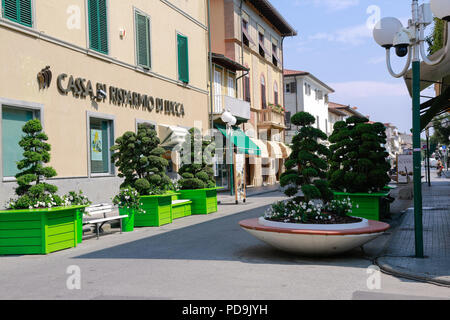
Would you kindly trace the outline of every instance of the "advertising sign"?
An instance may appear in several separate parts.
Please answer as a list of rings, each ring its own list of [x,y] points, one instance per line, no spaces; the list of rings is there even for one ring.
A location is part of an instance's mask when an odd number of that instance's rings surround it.
[[[91,159],[94,161],[102,161],[103,159],[103,148],[102,135],[102,131],[100,130],[95,129],[91,129]]]
[[[234,154],[235,161],[233,162],[235,163],[234,168],[235,168],[234,173],[235,188],[236,192],[235,191],[236,197],[236,203],[239,203],[239,201],[246,201],[245,175],[245,155],[243,154]]]
[[[413,181],[413,156],[411,155],[397,155],[397,182],[400,183],[407,183],[411,181]]]

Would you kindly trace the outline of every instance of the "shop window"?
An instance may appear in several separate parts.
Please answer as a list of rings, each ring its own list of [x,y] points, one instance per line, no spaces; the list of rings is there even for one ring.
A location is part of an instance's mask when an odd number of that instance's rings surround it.
[[[2,106],[2,122],[1,126],[2,130],[2,147],[3,177],[14,177],[19,171],[17,168],[17,162],[23,159],[23,148],[19,146],[19,142],[24,134],[22,129],[26,122],[38,117],[38,113],[32,110],[26,109]]]
[[[32,15],[33,9],[32,4],[32,0],[2,0],[3,17],[7,19],[28,27],[32,27],[33,21]]]
[[[188,44],[188,38],[185,36],[178,34],[177,37],[178,59],[178,79],[183,82],[185,83],[189,83],[189,67]]]
[[[136,35],[136,44],[137,60],[137,64],[145,68],[151,68],[151,60],[150,27],[150,18],[147,16],[137,11],[135,13]]]
[[[91,174],[108,174],[112,173],[112,168],[110,158],[110,148],[113,143],[113,128],[112,121],[94,118],[90,118],[90,128],[89,132],[90,146],[90,152]]]
[[[88,10],[89,28],[90,48],[94,50],[104,54],[108,54],[108,30],[107,5],[106,0],[88,0]]]

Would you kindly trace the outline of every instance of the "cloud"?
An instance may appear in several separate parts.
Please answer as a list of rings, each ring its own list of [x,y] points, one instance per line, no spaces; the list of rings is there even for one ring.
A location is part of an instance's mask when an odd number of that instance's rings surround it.
[[[336,93],[335,95],[341,98],[345,98],[349,99],[354,98],[379,98],[380,96],[387,97],[409,97],[408,91],[404,82],[393,83],[370,81],[351,81],[347,82],[329,83],[330,86],[335,89]]]
[[[355,6],[359,4],[359,0],[296,0],[294,5],[298,6],[308,4],[312,4],[316,6],[325,7],[327,11],[337,11],[347,9],[347,8]]]
[[[378,64],[385,63],[386,61],[386,56],[382,56],[378,57],[373,57],[368,60],[368,64]]]
[[[355,45],[359,45],[366,41],[367,39],[372,38],[372,30],[369,29],[366,24],[362,24],[364,25],[360,25],[343,28],[330,33],[322,32],[317,33],[308,37],[308,40],[325,40],[331,42],[337,42],[347,44]]]

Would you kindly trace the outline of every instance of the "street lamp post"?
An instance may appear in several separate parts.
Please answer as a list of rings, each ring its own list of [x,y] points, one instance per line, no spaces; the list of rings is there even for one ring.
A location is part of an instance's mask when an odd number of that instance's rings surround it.
[[[237,119],[228,111],[225,111],[222,115],[221,117],[222,121],[226,124],[228,140],[229,147],[227,152],[229,156],[229,159],[227,160],[230,165],[230,185],[231,195],[233,195],[234,186],[233,175],[234,174],[233,169],[233,161],[232,140],[231,142],[232,134],[232,126],[233,126],[237,123]]]
[[[443,53],[437,60],[430,60],[425,51],[425,40],[424,31],[426,27],[432,23],[433,19],[432,13],[439,18],[450,22],[450,0],[431,0],[430,4],[423,4],[419,6],[418,0],[412,0],[412,19],[409,20],[407,28],[404,28],[401,22],[395,18],[383,18],[376,25],[373,32],[374,39],[378,44],[386,49],[386,60],[389,73],[396,78],[400,78],[406,74],[412,62],[412,71],[413,133],[413,152],[414,174],[414,203],[415,225],[415,241],[416,257],[420,258],[424,258],[423,245],[422,197],[421,182],[421,143],[420,136],[421,132],[420,123],[420,56],[426,64],[432,65],[436,65],[443,61],[448,51],[448,44]],[[407,62],[403,70],[399,73],[395,73],[392,68],[390,60],[391,55],[390,51],[393,46],[398,57],[407,57]]]

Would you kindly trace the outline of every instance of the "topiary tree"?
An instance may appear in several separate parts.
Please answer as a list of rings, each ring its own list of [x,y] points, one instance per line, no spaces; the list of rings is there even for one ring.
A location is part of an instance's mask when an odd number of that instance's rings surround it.
[[[154,195],[163,194],[168,191],[173,189],[173,184],[170,178],[166,174],[166,169],[170,163],[161,156],[166,152],[163,148],[159,147],[160,141],[155,130],[144,125],[139,125],[137,134],[133,132],[127,132],[116,140],[116,144],[111,149],[112,153],[112,159],[119,171],[119,177],[124,178],[121,188],[132,187],[136,189],[140,195]]]
[[[15,209],[28,209],[42,207],[50,207],[60,205],[62,201],[60,197],[56,195],[58,188],[55,186],[45,182],[45,180],[57,176],[56,171],[51,167],[45,167],[44,164],[50,163],[50,156],[51,146],[47,143],[48,137],[42,130],[41,120],[35,119],[27,122],[22,129],[25,134],[18,144],[24,149],[23,156],[25,158],[17,163],[17,168],[22,171],[15,176],[19,186],[14,190],[19,197],[17,201],[10,203],[10,208]]]
[[[350,117],[345,121],[337,122],[334,127],[334,131],[328,140],[333,144],[329,147],[332,154],[330,158],[330,170],[328,176],[331,186],[334,190],[352,193],[359,193],[378,192],[389,183],[390,179],[387,173],[390,168],[389,162],[387,160],[388,154],[385,149],[386,139],[385,126],[381,123],[377,123],[371,124],[367,118]]]
[[[185,164],[179,169],[178,174],[182,177],[178,182],[180,189],[185,190],[192,190],[210,188],[216,187],[216,184],[214,176],[214,171],[212,165],[207,163],[204,155],[211,150],[211,156],[214,156],[214,143],[202,138],[202,134],[200,130],[196,128],[190,129],[185,141],[182,146],[182,157],[187,163]],[[201,143],[201,148],[195,148],[195,144],[200,145]]]
[[[328,166],[326,159],[329,155],[329,151],[327,147],[320,143],[319,139],[323,140],[327,140],[327,135],[319,129],[312,126],[315,122],[315,118],[310,114],[306,112],[301,112],[296,114],[291,118],[291,122],[295,125],[300,127],[297,134],[292,141],[292,153],[285,164],[287,171],[283,173],[280,179],[281,186],[286,187],[285,194],[290,197],[295,196],[300,188],[307,202],[314,199],[321,199],[326,203],[334,197],[325,179]]]

